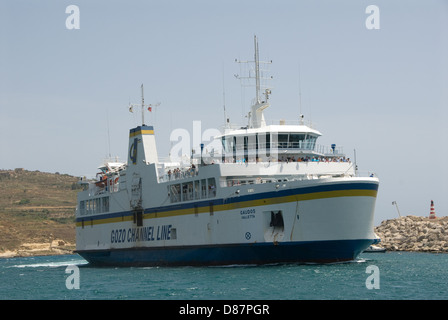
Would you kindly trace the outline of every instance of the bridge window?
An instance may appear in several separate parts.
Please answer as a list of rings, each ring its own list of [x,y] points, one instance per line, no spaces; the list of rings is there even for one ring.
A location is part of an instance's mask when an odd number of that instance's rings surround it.
[[[207,192],[206,179],[202,179],[201,182],[201,196],[202,198],[206,198],[207,194]]]
[[[79,211],[80,215],[84,215],[86,213],[85,202],[86,201],[80,201],[79,206]]]
[[[315,144],[317,139],[317,137],[313,136],[307,136],[306,144],[305,144],[307,149],[313,150],[315,148]]]
[[[98,213],[104,213],[110,211],[109,198],[108,196],[105,197],[92,199],[81,201],[79,203],[79,208],[78,206],[79,214],[82,215],[86,215]]]
[[[170,200],[172,203],[179,202],[180,202],[181,198],[180,197],[180,184],[174,184],[167,187],[169,188],[168,192],[170,196]]]
[[[109,210],[109,197],[103,197],[102,200],[102,208],[103,212],[108,212]]]
[[[216,196],[216,187],[215,178],[209,178],[208,181],[208,197],[212,197]]]
[[[291,133],[289,137],[289,144],[290,148],[302,148],[303,144],[303,142],[305,139],[305,135],[303,134],[297,134]]]
[[[224,152],[228,152],[228,147],[226,142],[226,138],[225,136],[221,138],[222,146],[223,153]]]
[[[197,199],[195,200],[200,199],[200,181],[198,180],[197,179],[194,183],[194,195],[195,193],[194,198]]]
[[[278,148],[287,148],[288,146],[288,134],[278,134]]]
[[[186,201],[196,200],[214,197],[216,196],[216,182],[215,178],[211,178],[205,179],[191,181],[182,183],[174,184],[168,186],[168,194],[171,203]]]

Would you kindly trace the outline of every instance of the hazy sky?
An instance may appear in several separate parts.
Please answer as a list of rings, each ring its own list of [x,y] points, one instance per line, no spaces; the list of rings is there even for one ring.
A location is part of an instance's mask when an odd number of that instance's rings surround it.
[[[447,125],[448,89],[448,0],[416,1],[297,1],[272,0],[204,1],[33,1],[7,0],[0,3],[0,169],[16,168],[92,176],[107,154],[126,160],[129,129],[140,123],[139,113],[128,113],[128,103],[140,103],[140,85],[145,84],[145,103],[162,103],[146,118],[156,129],[159,156],[167,156],[170,149],[170,133],[177,128],[192,130],[193,121],[201,120],[202,130],[219,127],[224,123],[223,102],[223,86],[227,113],[233,122],[241,122],[253,95],[254,88],[242,89],[234,74],[240,74],[240,66],[234,59],[253,59],[253,36],[258,35],[261,60],[274,60],[270,68],[272,93],[271,106],[264,114],[268,120],[297,119],[299,115],[299,87],[301,92],[302,112],[324,136],[317,142],[326,146],[336,142],[352,159],[355,148],[359,169],[363,172],[376,172],[380,179],[375,224],[398,215],[391,201],[397,201],[401,214],[429,215],[431,199],[435,202],[436,215],[448,215]],[[366,20],[371,15],[365,11],[370,4],[379,8],[379,29],[367,29]],[[79,29],[67,29],[68,5],[79,7]]]

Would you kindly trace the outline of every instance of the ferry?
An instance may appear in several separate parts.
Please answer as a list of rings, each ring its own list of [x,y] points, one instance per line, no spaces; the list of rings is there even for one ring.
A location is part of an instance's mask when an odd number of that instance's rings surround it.
[[[76,252],[94,266],[132,266],[255,265],[279,263],[328,263],[350,261],[379,240],[374,232],[374,213],[379,181],[374,175],[361,176],[354,162],[345,156],[341,147],[334,145],[324,147],[315,143],[322,134],[304,121],[300,114],[296,123],[267,124],[263,112],[270,105],[269,98],[271,92],[268,88],[261,94],[258,43],[255,36],[255,53],[254,58],[256,95],[248,116],[248,123],[243,127],[234,128],[227,124],[221,134],[215,137],[221,148],[204,153],[203,146],[185,162],[159,161],[155,137],[155,127],[144,123],[144,102],[142,86],[142,124],[130,129],[127,162],[108,161],[99,167],[97,180],[82,181],[84,188],[78,195],[76,214]]]

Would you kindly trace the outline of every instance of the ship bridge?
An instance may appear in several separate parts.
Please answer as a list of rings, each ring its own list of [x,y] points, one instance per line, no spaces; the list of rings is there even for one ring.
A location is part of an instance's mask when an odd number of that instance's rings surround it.
[[[297,161],[311,161],[317,158],[321,160],[324,158],[345,157],[342,148],[335,145],[325,146],[317,144],[317,139],[321,136],[320,132],[303,124],[297,125],[287,125],[282,121],[277,125],[269,125],[257,128],[243,128],[236,130],[232,130],[222,135],[214,138],[220,140],[222,145],[220,161],[224,163],[250,162]],[[215,158],[217,152],[215,149]]]

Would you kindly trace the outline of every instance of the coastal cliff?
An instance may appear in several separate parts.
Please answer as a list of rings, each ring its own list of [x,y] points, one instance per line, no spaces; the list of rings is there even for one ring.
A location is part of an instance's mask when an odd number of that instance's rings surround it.
[[[409,215],[404,217],[382,221],[378,227],[375,227],[375,232],[381,239],[379,246],[383,247],[390,251],[402,251],[425,252],[440,252],[448,253],[448,216],[434,219],[430,219],[426,217]]]
[[[0,257],[9,257],[62,254],[72,253],[75,246],[75,218],[76,196],[79,189],[78,178],[66,174],[31,171],[20,168],[12,170],[0,170]]]

